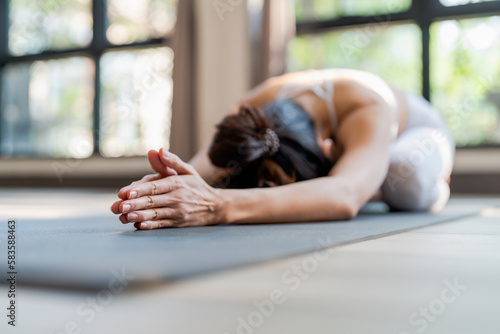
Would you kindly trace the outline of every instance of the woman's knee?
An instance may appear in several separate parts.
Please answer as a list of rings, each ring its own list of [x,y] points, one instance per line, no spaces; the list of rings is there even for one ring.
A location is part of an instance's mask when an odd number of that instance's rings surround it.
[[[442,190],[438,182],[450,174],[453,157],[453,149],[444,136],[439,136],[439,131],[428,128],[418,128],[407,131],[395,143],[391,152],[391,161],[387,177],[382,187],[382,194],[385,202],[393,208],[408,211],[422,211],[431,210],[440,197]]]
[[[403,162],[404,163],[391,163],[387,177],[382,186],[382,192],[383,200],[393,209],[408,211],[426,211],[431,210],[439,197],[440,190],[438,186],[439,176],[429,174],[423,169],[415,167]]]

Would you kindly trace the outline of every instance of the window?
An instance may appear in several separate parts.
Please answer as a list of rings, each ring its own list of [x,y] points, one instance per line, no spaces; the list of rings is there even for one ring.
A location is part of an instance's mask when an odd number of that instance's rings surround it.
[[[321,68],[334,67],[353,68],[370,71],[381,75],[386,79],[392,82],[397,82],[400,87],[418,93],[422,90],[421,70],[422,66],[421,53],[421,36],[419,27],[414,24],[406,24],[394,26],[384,24],[377,26],[370,25],[363,28],[356,27],[355,29],[337,30],[316,35],[300,35],[290,43],[290,55],[288,61],[288,69],[293,71],[310,68]],[[367,31],[378,32],[372,37],[368,37]],[[406,44],[405,48],[399,47]]]
[[[431,101],[446,119],[459,147],[488,146],[500,146],[500,36],[500,17],[492,14],[500,12],[500,0],[397,0],[393,1],[373,0],[354,1],[346,0],[295,0],[297,27],[297,36],[289,45],[287,65],[289,71],[293,71],[311,68],[341,67],[365,70],[378,74],[394,85],[422,95]]]
[[[458,145],[462,146],[500,143],[499,119],[500,105],[500,40],[497,35],[500,30],[500,17],[489,17],[435,22],[431,26],[431,76],[432,90],[431,99],[435,106],[442,112],[455,136]]]
[[[152,147],[168,147],[171,113],[173,53],[170,47],[170,36],[176,21],[176,0],[8,0],[0,3],[0,154],[2,158],[17,157],[84,158],[94,155],[113,157],[143,155]]]

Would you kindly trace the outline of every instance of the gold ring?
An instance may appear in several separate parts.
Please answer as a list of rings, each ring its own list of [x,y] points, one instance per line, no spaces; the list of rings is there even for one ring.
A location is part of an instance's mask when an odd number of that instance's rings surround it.
[[[153,218],[153,219],[157,219],[158,215],[158,214],[157,210],[153,208],[152,210],[153,210],[155,214]]]
[[[148,198],[148,208],[153,206],[153,200],[151,196],[147,196]]]
[[[156,193],[157,188],[155,183],[151,183],[153,187],[152,192],[153,195],[157,194]]]

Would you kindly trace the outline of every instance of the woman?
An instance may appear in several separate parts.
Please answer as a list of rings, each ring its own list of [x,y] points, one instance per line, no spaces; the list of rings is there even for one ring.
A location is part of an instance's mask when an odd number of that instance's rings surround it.
[[[120,200],[112,205],[112,211],[120,216],[121,223],[134,223],[137,229],[210,225],[224,223],[269,223],[351,219],[356,216],[361,207],[373,198],[383,199],[392,209],[412,211],[439,211],[449,199],[449,181],[454,153],[453,141],[443,121],[426,100],[390,86],[380,78],[370,73],[340,69],[324,70],[292,73],[270,79],[249,92],[218,126],[213,140],[188,163],[182,161],[175,155],[164,150],[149,152],[148,158],[152,167],[158,174],[149,175],[119,191]]]

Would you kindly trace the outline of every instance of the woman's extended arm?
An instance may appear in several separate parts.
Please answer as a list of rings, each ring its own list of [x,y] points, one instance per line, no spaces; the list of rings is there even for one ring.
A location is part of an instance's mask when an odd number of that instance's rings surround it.
[[[159,155],[163,163],[176,171],[177,175],[147,182],[136,183],[122,189],[119,194],[121,200],[114,203],[111,209],[116,214],[121,214],[120,219],[122,223],[134,223],[138,229],[152,229],[166,227],[175,227],[198,226],[226,223],[263,223],[350,219],[356,214],[353,204],[350,184],[342,182],[341,177],[331,176],[273,188],[260,188],[239,190],[211,188],[198,174],[193,167],[174,155],[161,150]]]
[[[344,152],[329,176],[278,187],[246,190],[225,190],[223,194],[226,208],[225,217],[228,222],[250,223],[255,222],[284,222],[349,219],[357,215],[358,211],[373,195],[380,187],[386,175],[389,163],[389,149],[391,138],[391,132],[392,116],[387,106],[381,103],[374,103],[358,108],[349,114],[343,122],[339,130],[339,140],[344,148]]]
[[[121,190],[119,195],[123,200],[115,203],[112,208],[113,212],[123,214],[120,218],[123,223],[136,223],[136,228],[147,229],[174,226],[196,226],[223,223],[243,223],[288,222],[349,219],[354,217],[363,204],[378,190],[386,174],[389,160],[389,148],[391,137],[391,113],[388,107],[379,102],[358,107],[343,120],[339,129],[339,140],[344,148],[344,153],[329,176],[273,188],[247,189],[243,190],[217,189],[211,187],[205,182],[191,165],[183,162],[174,155],[161,152],[160,157],[165,165],[176,171],[179,175],[129,186]]]

